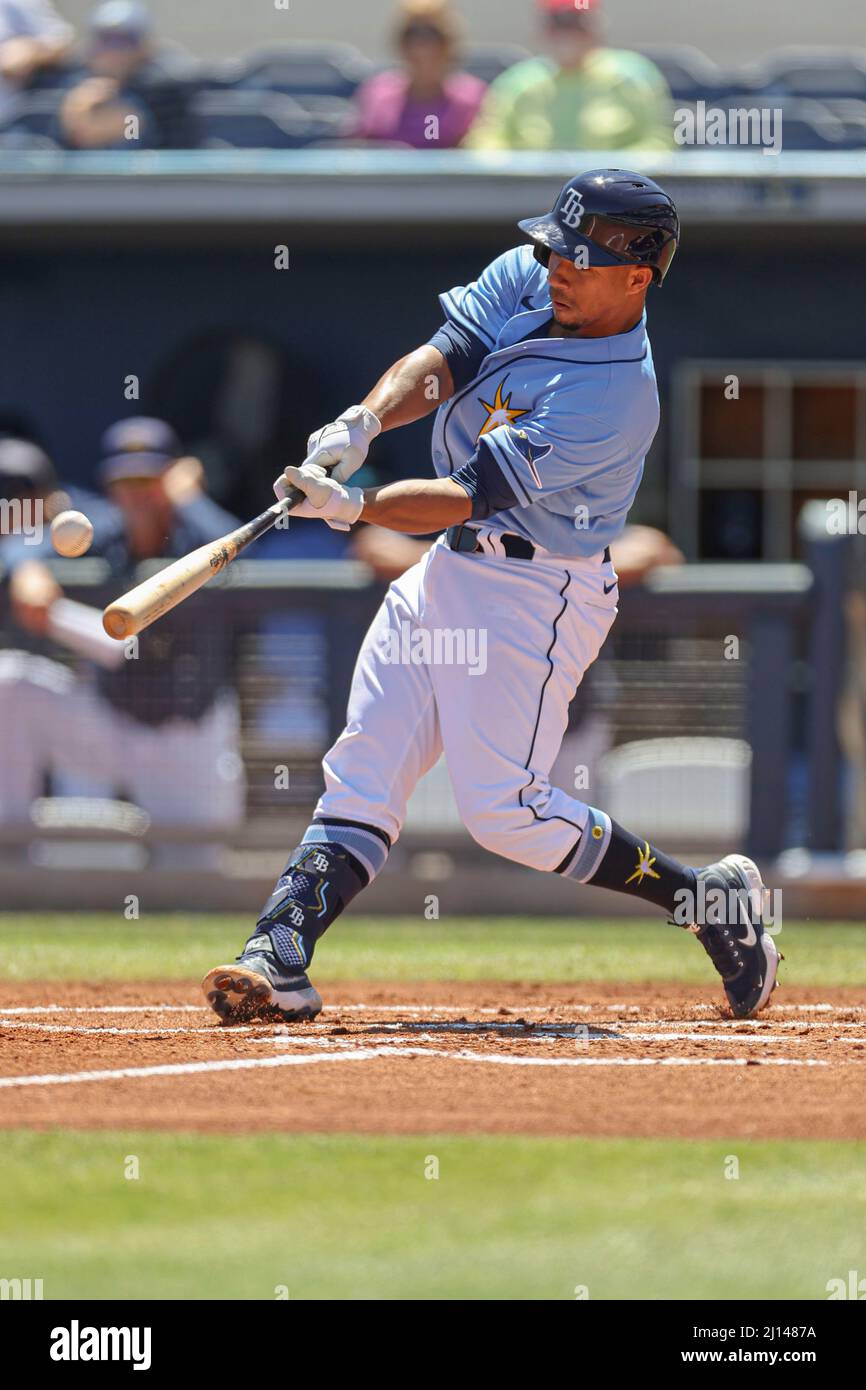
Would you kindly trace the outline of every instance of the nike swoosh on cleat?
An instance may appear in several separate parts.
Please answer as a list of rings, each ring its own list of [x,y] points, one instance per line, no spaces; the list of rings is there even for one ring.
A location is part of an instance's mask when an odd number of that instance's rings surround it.
[[[757,937],[752,923],[743,905],[737,897],[738,907],[745,923],[746,929],[746,935],[740,939],[742,945],[751,947],[757,945]]]
[[[610,593],[613,589],[617,587],[617,582],[619,581],[615,581],[609,585],[605,584],[603,586],[604,594],[606,595]]]

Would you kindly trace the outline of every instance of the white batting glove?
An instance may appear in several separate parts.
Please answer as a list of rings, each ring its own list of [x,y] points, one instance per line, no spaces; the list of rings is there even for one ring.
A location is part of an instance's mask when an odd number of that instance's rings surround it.
[[[307,457],[304,462],[322,464],[338,482],[346,482],[364,463],[371,443],[381,432],[381,424],[376,415],[364,406],[354,405],[345,410],[333,423],[327,424],[309,436]]]
[[[286,488],[293,487],[300,489],[305,495],[307,500],[292,508],[291,515],[323,520],[333,529],[347,532],[360,515],[364,500],[363,489],[356,487],[348,487],[329,476],[321,465],[306,463],[300,467],[288,466],[278,481]]]

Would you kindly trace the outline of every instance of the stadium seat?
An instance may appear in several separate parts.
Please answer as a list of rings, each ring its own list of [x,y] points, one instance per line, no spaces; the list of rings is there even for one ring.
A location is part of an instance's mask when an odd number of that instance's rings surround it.
[[[850,99],[845,98],[838,100],[828,99],[823,104],[842,124],[845,129],[846,146],[850,148],[863,148],[866,144],[866,100]]]
[[[705,842],[712,845],[737,843],[745,834],[748,817],[751,752],[748,744],[741,739],[708,737],[677,737],[640,740],[621,745],[601,758],[599,801],[615,821],[642,826],[642,833],[657,841],[679,844]]]
[[[42,88],[22,92],[15,97],[6,111],[0,124],[0,140],[6,145],[6,135],[31,136],[52,141],[57,129],[57,114],[65,92],[65,88]]]
[[[350,99],[311,94],[297,94],[292,99],[318,127],[315,139],[336,139],[350,136],[357,122],[357,114],[355,105]]]
[[[198,93],[193,103],[193,113],[201,133],[202,148],[232,147],[239,148],[298,148],[344,135],[347,131],[348,102],[324,102],[313,110],[288,96],[263,90],[234,89],[230,90],[206,90]]]
[[[801,100],[787,101],[782,99],[778,104],[783,113],[783,150],[838,150],[846,147],[846,132],[843,123],[823,103],[813,100]]]
[[[492,43],[484,44],[468,44],[460,54],[459,67],[489,84],[509,68],[520,62],[524,61],[532,56],[528,50],[515,44]]]
[[[352,97],[357,88],[373,70],[373,65],[355,48],[347,44],[323,44],[299,41],[293,44],[259,51],[242,58],[237,68],[236,83],[244,87],[263,88],[293,96],[315,95],[346,99]]]
[[[41,150],[59,150],[63,148],[60,144],[48,135],[39,135],[13,129],[0,128],[0,151],[7,151],[22,150],[26,151]]]
[[[234,59],[216,61],[211,63],[201,63],[196,68],[194,76],[194,83],[196,90],[201,91],[233,89],[237,87],[241,78],[241,69],[238,60]]]
[[[792,46],[772,52],[753,70],[750,85],[764,93],[780,93],[803,98],[866,99],[866,49],[806,48]]]
[[[727,73],[699,49],[690,45],[641,45],[639,51],[659,68],[666,80],[674,98],[687,102],[701,100],[717,100],[740,87],[740,80]]]

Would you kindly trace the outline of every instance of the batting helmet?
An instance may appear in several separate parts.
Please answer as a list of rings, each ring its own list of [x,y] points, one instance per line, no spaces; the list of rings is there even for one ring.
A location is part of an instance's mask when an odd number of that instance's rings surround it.
[[[579,249],[584,249],[583,264],[593,266],[634,264],[651,266],[655,282],[661,285],[676,251],[680,232],[677,210],[671,197],[651,179],[630,171],[615,169],[597,169],[580,175],[565,184],[552,211],[544,216],[522,220],[517,225],[534,241],[536,259],[546,266],[551,252],[574,261]]]

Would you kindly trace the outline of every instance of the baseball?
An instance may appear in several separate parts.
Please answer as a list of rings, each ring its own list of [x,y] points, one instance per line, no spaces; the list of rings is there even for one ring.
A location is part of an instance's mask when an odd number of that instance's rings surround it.
[[[76,510],[67,510],[58,514],[51,523],[50,531],[52,544],[56,552],[65,557],[75,557],[84,554],[90,547],[93,536],[93,525],[84,513]]]

